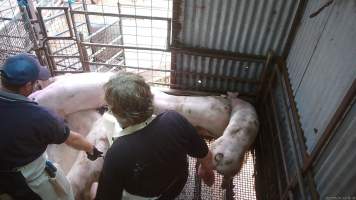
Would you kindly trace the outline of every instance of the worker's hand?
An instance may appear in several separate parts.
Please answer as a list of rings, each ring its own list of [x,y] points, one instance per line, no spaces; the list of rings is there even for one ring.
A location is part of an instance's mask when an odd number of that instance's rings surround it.
[[[88,159],[93,161],[100,157],[102,157],[103,152],[99,151],[94,145],[92,152],[91,153],[87,152],[85,153],[87,153],[87,157]]]
[[[211,186],[214,184],[215,178],[214,171],[210,168],[208,169],[204,167],[201,164],[198,169],[198,175],[203,181],[206,185],[210,187]]]

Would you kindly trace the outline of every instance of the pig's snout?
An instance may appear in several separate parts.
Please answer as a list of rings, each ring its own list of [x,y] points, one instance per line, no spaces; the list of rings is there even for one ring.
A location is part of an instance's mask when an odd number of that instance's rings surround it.
[[[217,153],[214,157],[215,161],[218,163],[223,159],[224,155],[225,154],[219,153]]]

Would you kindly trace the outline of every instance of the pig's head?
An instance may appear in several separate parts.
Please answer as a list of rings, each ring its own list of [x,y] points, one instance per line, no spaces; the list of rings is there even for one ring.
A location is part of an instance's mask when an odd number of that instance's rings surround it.
[[[225,188],[227,182],[236,174],[237,174],[241,167],[245,150],[243,145],[239,145],[239,141],[243,142],[237,137],[224,135],[219,138],[215,140],[211,147],[211,151],[213,155],[213,162],[214,166],[218,173],[222,174],[224,177],[222,187]],[[225,132],[230,130],[226,129]]]
[[[225,188],[226,185],[231,178],[238,173],[242,165],[244,158],[246,152],[254,140],[257,134],[258,128],[258,121],[255,115],[249,115],[248,112],[242,111],[244,112],[238,112],[233,114],[229,123],[229,124],[224,131],[223,136],[214,141],[211,147],[211,151],[213,155],[213,163],[217,172],[224,176],[222,187]]]

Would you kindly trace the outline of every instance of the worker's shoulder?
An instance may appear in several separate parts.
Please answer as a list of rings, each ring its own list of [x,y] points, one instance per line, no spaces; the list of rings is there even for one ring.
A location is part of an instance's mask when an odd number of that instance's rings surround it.
[[[182,115],[178,112],[174,110],[168,110],[164,112],[159,115],[159,116],[161,119],[174,120],[174,121],[178,119],[185,119],[183,115]]]

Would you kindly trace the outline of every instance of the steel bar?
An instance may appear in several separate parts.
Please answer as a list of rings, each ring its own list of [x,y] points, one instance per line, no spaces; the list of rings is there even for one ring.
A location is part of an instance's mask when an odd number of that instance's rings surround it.
[[[167,34],[166,45],[166,49],[167,49],[171,46],[170,41],[171,43],[171,20],[168,20],[167,23]]]
[[[71,31],[68,29],[67,30],[57,33],[56,34],[54,37],[61,37],[59,35],[69,32]],[[81,24],[77,25],[77,28],[81,26],[87,24],[85,23],[79,23]]]
[[[82,65],[83,70],[86,71],[88,66],[88,65],[85,61],[84,56],[82,50],[82,42],[81,42],[79,33],[76,27],[76,25],[75,18],[73,13],[74,11],[71,5],[72,4],[69,4],[70,14],[70,19],[69,19],[67,15],[67,17],[68,27],[73,29],[75,37],[75,41],[77,45],[78,49],[78,51],[80,58],[80,62]],[[71,22],[73,26],[71,27],[70,21]],[[71,37],[73,33],[72,32]],[[71,19],[71,21],[70,20]]]
[[[170,51],[168,49],[152,48],[143,47],[139,47],[124,45],[116,45],[110,44],[96,43],[86,42],[82,42],[83,45],[88,46],[106,47],[111,48],[119,48],[132,49],[139,50],[156,51],[161,51],[166,52]]]
[[[286,159],[287,161],[283,146],[283,142],[281,138],[281,131],[278,125],[277,124],[278,119],[277,118],[277,112],[275,107],[275,103],[273,99],[272,98],[272,94],[270,93],[269,92],[270,100],[269,104],[266,104],[269,106],[266,106],[266,113],[270,113],[273,117],[274,121],[274,126],[270,126],[271,132],[273,132],[273,128],[276,129],[279,146],[280,151],[282,158],[283,167],[286,179],[287,186],[288,184],[289,186],[290,179],[287,166]],[[267,119],[269,124],[272,124],[271,118],[267,117],[269,119]],[[271,106],[271,112],[269,112],[270,110],[268,109],[267,108]]]
[[[303,199],[307,199],[305,197],[305,193],[302,183],[303,183],[303,179],[301,167],[299,162],[298,161],[298,157],[297,152],[296,145],[291,132],[289,132],[289,138],[291,139],[292,143],[292,150],[294,159],[297,169],[296,168],[297,179],[299,184],[299,188]],[[273,96],[272,94],[271,96],[272,104],[276,105],[276,101]],[[288,109],[288,108],[289,107],[285,108]]]
[[[85,41],[90,41],[91,38],[97,35],[103,31],[104,30],[111,26],[115,23],[117,22],[114,22],[110,24],[105,24],[105,26],[104,26],[88,36],[89,37],[85,38]]]
[[[300,117],[299,117],[295,101],[294,102],[294,97],[291,84],[290,85],[288,73],[286,68],[285,61],[280,59],[278,59],[277,64],[279,70],[282,74],[284,78],[284,83],[285,89],[287,93],[288,97],[290,101],[290,107],[292,111],[293,117],[294,123],[295,121],[296,130],[298,138],[298,141],[301,146],[302,152],[303,160],[307,159],[309,156],[307,153],[307,149],[304,138],[303,133],[300,122]]]
[[[57,74],[71,73],[82,73],[85,71],[68,71],[58,70],[54,70],[54,73]]]
[[[135,69],[141,70],[156,71],[165,72],[169,72],[177,74],[183,74],[187,75],[200,76],[210,78],[220,78],[224,79],[233,80],[244,83],[259,84],[260,84],[260,82],[256,80],[245,79],[237,78],[239,77],[221,76],[213,74],[207,74],[194,72],[180,71],[168,70],[162,69],[146,68],[142,67],[126,66],[120,66],[115,64],[111,64],[95,62],[88,62],[89,64],[96,65],[115,66],[117,67]]]
[[[113,17],[128,18],[141,19],[156,20],[169,21],[170,19],[171,18],[159,17],[145,16],[131,15],[115,13],[104,13],[100,12],[86,11],[76,11],[74,10],[70,12],[74,14],[95,15],[104,16]]]
[[[79,58],[79,55],[49,55],[49,57],[56,58]]]
[[[77,44],[75,43],[73,43],[60,49],[54,52],[53,53],[52,55],[56,54],[60,52],[73,46]],[[54,39],[52,40],[56,40],[58,39]]]
[[[261,83],[258,88],[257,91],[257,95],[258,93],[256,100],[258,103],[260,99],[261,99],[263,86],[264,86],[267,79],[267,75],[268,69],[271,63],[273,56],[273,52],[271,51],[269,51],[267,55],[267,58],[264,66],[263,69],[261,76]]]
[[[103,52],[107,47],[103,47],[101,48],[91,55],[90,56],[90,57],[94,57]],[[118,40],[119,40],[123,37],[121,35],[119,36],[114,39],[109,43],[107,44],[110,45],[111,45]],[[91,47],[93,47],[92,45]]]
[[[114,59],[122,54],[123,54],[123,49],[122,49],[118,52],[105,62],[106,64],[110,64],[110,62],[114,60]]]
[[[226,59],[240,61],[248,61],[261,63],[265,63],[267,58],[266,56],[251,55],[247,54],[243,54],[225,51],[218,50],[214,50],[202,48],[195,48],[179,47],[173,46],[169,49],[171,49],[172,53],[184,53],[192,55],[207,57],[217,58],[222,59]]]

